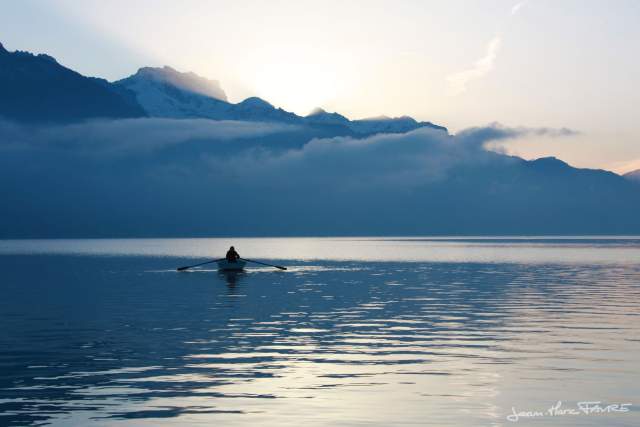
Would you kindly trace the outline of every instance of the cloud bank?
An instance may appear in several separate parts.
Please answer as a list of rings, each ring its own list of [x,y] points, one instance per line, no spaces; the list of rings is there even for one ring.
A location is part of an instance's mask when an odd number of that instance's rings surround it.
[[[318,138],[309,132],[301,143],[305,130],[279,125],[254,123],[150,119],[93,122],[68,126],[25,128],[5,122],[0,124],[0,193],[4,199],[0,214],[0,237],[72,237],[254,235],[333,235],[531,232],[556,224],[577,226],[590,218],[575,220],[577,216],[636,197],[606,186],[617,184],[606,174],[603,194],[612,201],[580,192],[593,191],[594,184],[577,178],[566,181],[554,179],[557,173],[584,174],[555,159],[533,162],[487,150],[486,145],[530,135],[557,137],[573,134],[572,130],[499,126],[495,124],[467,129],[453,136],[426,127],[404,134],[383,134],[361,139],[346,137]],[[613,224],[629,225],[618,217]],[[603,224],[602,213],[597,212],[599,224]],[[635,212],[627,206],[619,212]],[[562,219],[575,211],[575,217]]]
[[[297,126],[285,124],[238,121],[215,121],[203,119],[136,118],[117,120],[99,120],[67,125],[45,126],[26,126],[0,120],[0,136],[3,140],[2,146],[24,147],[80,152],[89,152],[94,154],[144,152],[148,152],[178,144],[201,140],[224,141],[261,138],[269,135],[289,133],[301,129]]]
[[[74,170],[93,163],[121,168],[125,171],[134,164],[137,171],[153,170],[156,175],[163,175],[162,167],[173,171],[180,169],[206,174],[210,179],[218,181],[232,176],[247,185],[299,185],[303,182],[323,182],[328,185],[342,184],[338,190],[376,186],[412,186],[443,177],[450,168],[460,164],[482,162],[496,154],[484,149],[488,143],[532,135],[554,137],[571,135],[576,132],[566,129],[506,127],[496,123],[483,127],[468,128],[453,136],[427,127],[403,134],[381,134],[361,139],[348,137],[316,138],[309,134],[305,143],[288,147],[287,142],[293,133],[304,131],[298,126],[253,122],[143,118],[90,122],[70,125],[26,127],[0,121],[0,152],[30,157],[33,166],[43,168],[65,165],[65,169]]]

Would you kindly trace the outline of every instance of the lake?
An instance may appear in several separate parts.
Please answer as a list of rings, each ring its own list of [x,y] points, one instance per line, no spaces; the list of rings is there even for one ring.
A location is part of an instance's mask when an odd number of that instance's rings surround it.
[[[41,240],[0,240],[0,425],[109,426],[215,425],[230,426],[640,426],[640,237],[563,237],[272,238]],[[182,273],[175,268],[223,256],[231,244],[246,258],[288,266],[287,272],[255,264],[242,273],[218,273],[213,264]]]

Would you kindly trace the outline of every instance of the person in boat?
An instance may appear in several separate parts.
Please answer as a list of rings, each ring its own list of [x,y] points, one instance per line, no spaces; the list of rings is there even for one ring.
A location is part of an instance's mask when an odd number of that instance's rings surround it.
[[[228,251],[227,250],[226,256],[226,260],[231,263],[235,263],[236,262],[240,259],[240,255],[236,252],[233,246],[232,245]]]

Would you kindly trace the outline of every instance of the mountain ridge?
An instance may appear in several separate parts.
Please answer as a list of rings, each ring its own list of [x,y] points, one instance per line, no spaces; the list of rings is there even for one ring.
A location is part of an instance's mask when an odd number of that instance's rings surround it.
[[[4,195],[0,216],[0,238],[79,237],[324,235],[531,234],[640,234],[640,187],[633,179],[636,172],[622,176],[603,170],[575,168],[554,156],[528,160],[485,149],[486,144],[523,134],[526,130],[491,125],[450,134],[442,127],[408,117],[353,120],[318,108],[304,118],[254,96],[235,104],[209,96],[221,87],[192,73],[180,73],[172,68],[146,69],[126,84],[81,76],[45,55],[35,56],[27,52],[10,53],[0,48],[0,87],[9,97],[0,97],[0,115],[9,110],[9,122],[0,121],[0,194]],[[90,120],[99,116],[119,120]],[[142,93],[147,110],[138,102]],[[32,126],[43,121],[51,125]]]
[[[378,133],[403,133],[424,127],[447,132],[447,128],[428,122],[420,122],[408,116],[394,118],[384,117],[351,120],[337,113],[317,112],[304,117],[274,106],[266,100],[253,96],[235,104],[230,102],[219,81],[206,78],[192,72],[181,72],[169,66],[157,67],[142,67],[128,77],[112,82],[101,78],[84,76],[77,72],[58,63],[54,57],[17,50],[9,53],[0,42],[0,88],[6,95],[0,102],[0,116],[19,121],[38,123],[72,122],[98,118],[116,118],[159,117],[180,119],[201,118],[216,120],[238,120],[286,123],[323,129],[323,135],[362,137]]]
[[[135,93],[138,101],[151,117],[193,118],[197,117],[218,120],[243,120],[256,121],[263,120],[305,125],[318,125],[343,126],[356,135],[369,135],[377,133],[403,133],[423,127],[427,127],[447,132],[447,128],[428,122],[419,122],[408,116],[393,118],[384,116],[355,120],[351,120],[338,113],[329,113],[320,108],[304,117],[274,106],[269,102],[256,96],[252,96],[234,104],[225,99],[207,96],[201,92],[189,91],[176,92],[180,87],[167,85],[167,82],[176,81],[186,82],[190,80],[202,81],[206,79],[192,72],[180,72],[166,65],[158,68],[145,67],[138,70],[135,74],[113,83],[122,86]]]
[[[124,118],[145,117],[146,113],[129,92],[112,86],[107,80],[93,77],[86,77],[58,63],[56,59],[46,54],[35,55],[29,52],[20,51],[10,52],[0,45],[0,91],[3,95],[0,99],[0,116],[14,120],[34,123],[71,122],[93,118]]]
[[[623,174],[624,177],[629,180],[640,183],[640,169],[637,169]]]

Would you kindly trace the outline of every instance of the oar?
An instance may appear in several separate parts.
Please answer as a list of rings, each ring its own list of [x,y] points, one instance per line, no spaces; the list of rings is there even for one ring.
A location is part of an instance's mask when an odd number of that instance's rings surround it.
[[[218,259],[205,262],[193,265],[181,267],[177,268],[177,271],[183,271],[187,269],[203,265],[220,261],[224,260],[226,258],[220,258],[222,259]]]
[[[248,259],[240,258],[242,260],[249,262],[251,262],[263,265],[277,268],[281,270],[287,270],[287,268],[282,266],[274,265],[256,261]]]

